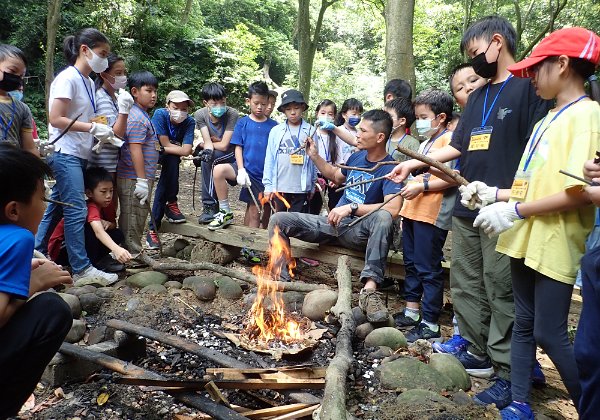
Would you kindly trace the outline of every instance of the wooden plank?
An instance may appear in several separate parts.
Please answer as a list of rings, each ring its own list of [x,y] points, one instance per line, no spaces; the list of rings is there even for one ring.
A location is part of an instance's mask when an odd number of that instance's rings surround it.
[[[319,404],[318,404],[300,410],[272,418],[271,420],[288,420],[297,419],[308,416],[312,415],[312,414],[319,406]]]
[[[253,419],[259,419],[268,418],[274,416],[278,416],[286,414],[310,407],[310,404],[292,404],[283,406],[267,408],[241,412],[244,416]]]

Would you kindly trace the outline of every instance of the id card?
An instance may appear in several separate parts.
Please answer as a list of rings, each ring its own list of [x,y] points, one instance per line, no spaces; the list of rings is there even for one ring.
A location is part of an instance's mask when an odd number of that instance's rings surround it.
[[[530,172],[518,171],[513,182],[511,189],[511,198],[519,199],[524,200],[526,197],[528,189],[530,182],[531,174]]]
[[[106,116],[104,115],[97,115],[91,119],[90,122],[95,123],[101,124],[108,125],[108,120]]]
[[[475,127],[471,132],[470,141],[468,151],[488,150],[489,148],[493,126]]]
[[[290,155],[290,160],[291,164],[296,165],[303,165],[304,161],[304,155],[298,154],[293,154],[295,155]]]

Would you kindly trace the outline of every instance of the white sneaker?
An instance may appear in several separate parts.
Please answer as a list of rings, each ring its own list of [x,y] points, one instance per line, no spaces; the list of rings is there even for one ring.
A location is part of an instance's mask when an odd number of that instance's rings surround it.
[[[98,284],[104,287],[116,283],[118,280],[118,275],[113,273],[108,273],[100,270],[91,265],[87,269],[80,273],[75,274],[72,276],[73,282],[75,286],[81,286],[87,284]]]

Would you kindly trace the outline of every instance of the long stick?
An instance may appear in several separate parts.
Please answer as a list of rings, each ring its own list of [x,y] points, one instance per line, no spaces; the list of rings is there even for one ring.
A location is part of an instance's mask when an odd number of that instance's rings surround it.
[[[412,158],[420,161],[427,164],[428,166],[433,167],[444,173],[446,175],[451,178],[460,185],[468,186],[469,182],[457,172],[453,170],[445,164],[431,158],[430,157],[407,148],[400,145],[398,145],[396,149],[402,153]]]
[[[380,168],[380,167],[388,165],[398,165],[399,162],[395,161],[384,161],[382,162],[378,162],[377,164],[370,168],[357,167],[338,164],[334,165],[340,169],[355,170],[363,172],[373,172]]]
[[[246,187],[248,190],[249,194],[251,197],[257,209],[259,216],[259,220],[262,219],[263,208],[260,206],[253,192],[251,187]]]
[[[593,186],[599,186],[600,184],[596,182],[590,181],[587,180],[583,178],[567,172],[562,170],[559,170],[559,173],[563,174],[570,177],[585,183],[588,185]]]
[[[80,208],[79,206],[73,205],[75,204],[60,201],[49,198],[44,198],[44,201],[51,203],[57,204],[58,205],[67,206],[75,208]]]
[[[71,121],[66,127],[50,144],[54,144],[64,136],[77,121],[82,115],[82,113],[80,113],[72,120]]]
[[[375,182],[381,180],[388,179],[386,174],[383,176],[377,177],[370,179],[356,182],[351,184],[347,184],[337,189],[336,188],[336,192],[339,192],[352,187],[359,185]]]
[[[352,221],[347,227],[351,227],[355,225],[372,214],[379,210],[383,207],[389,202],[400,195],[401,193],[402,192],[397,192],[388,198],[382,203],[379,206],[360,217]]]

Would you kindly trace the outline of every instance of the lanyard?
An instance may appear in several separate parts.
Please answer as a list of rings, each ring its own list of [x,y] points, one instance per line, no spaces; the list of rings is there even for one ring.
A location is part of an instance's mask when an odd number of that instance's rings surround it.
[[[482,111],[482,120],[481,127],[484,127],[487,122],[496,102],[502,91],[506,85],[511,79],[513,77],[512,73],[503,83],[494,98],[490,107],[486,113],[487,101],[490,87],[490,83],[488,83]]]
[[[320,143],[323,145],[323,149],[325,153],[325,157],[327,162],[331,162],[329,161],[330,157],[330,154],[329,147],[326,147],[329,145],[329,141],[327,146],[326,146],[321,134],[319,132],[318,136]],[[328,138],[330,142],[329,135],[328,137]]]
[[[8,133],[13,123],[16,113],[16,104],[14,98],[11,97],[11,113],[10,118],[6,124],[2,118],[0,118],[0,124],[2,125],[3,131],[3,135],[2,140],[6,140],[8,136]]]
[[[537,127],[535,132],[530,141],[530,146],[528,151],[528,155],[525,162],[524,166],[523,171],[527,171],[527,169],[536,151],[541,139],[548,128],[560,115],[564,111],[574,104],[587,97],[587,95],[582,95],[582,96],[571,102],[560,109],[540,134],[538,137],[539,130],[543,126],[548,114],[544,118],[541,123]]]
[[[435,141],[443,135],[449,130],[445,129],[441,132],[441,133],[434,137],[430,139],[430,142],[425,146],[429,145],[428,146],[425,150],[425,147],[422,154],[425,155],[428,153]]]
[[[96,113],[96,107],[94,95],[94,90],[92,86],[90,89],[90,87],[86,80],[77,67],[73,66],[79,74],[84,85],[87,94],[93,109],[95,115]]]
[[[104,88],[102,88],[108,96],[110,99],[113,106],[117,112],[118,115],[118,108],[117,104],[113,99],[110,93]]]
[[[221,124],[221,128],[220,133],[212,122],[209,115],[208,120],[210,127],[215,133],[218,133],[218,136],[221,140],[223,136],[225,131],[225,125],[223,120],[219,118],[219,120]]]
[[[303,122],[302,119],[298,129],[298,132],[296,140],[294,142],[293,134],[289,125],[290,124],[286,122],[286,130],[289,130],[291,139],[294,144],[294,145],[296,148],[300,147],[300,135]]]
[[[394,150],[390,150],[390,147],[392,140],[391,134],[389,140],[388,138],[387,147],[387,153],[391,156]],[[397,146],[399,146],[407,135],[407,133],[405,132],[398,142]]]

